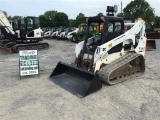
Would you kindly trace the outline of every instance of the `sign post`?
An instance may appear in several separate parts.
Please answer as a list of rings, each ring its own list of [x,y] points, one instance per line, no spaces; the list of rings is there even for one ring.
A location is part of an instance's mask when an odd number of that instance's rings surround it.
[[[21,76],[31,75],[35,75],[37,74],[39,78],[39,65],[38,54],[37,50],[22,50],[20,51],[19,52],[19,66],[20,78],[21,80]]]

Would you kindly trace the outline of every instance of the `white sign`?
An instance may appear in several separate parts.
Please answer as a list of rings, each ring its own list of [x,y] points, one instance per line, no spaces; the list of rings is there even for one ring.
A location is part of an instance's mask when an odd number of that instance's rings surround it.
[[[20,59],[19,57],[19,62],[20,76],[31,75],[39,74],[39,63],[38,59],[37,50],[21,50],[23,51],[19,51],[19,55]]]

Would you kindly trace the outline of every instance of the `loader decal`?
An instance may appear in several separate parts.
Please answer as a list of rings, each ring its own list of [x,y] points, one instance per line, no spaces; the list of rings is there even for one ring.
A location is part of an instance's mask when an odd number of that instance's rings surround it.
[[[112,43],[111,43],[107,46],[110,48],[112,48]]]

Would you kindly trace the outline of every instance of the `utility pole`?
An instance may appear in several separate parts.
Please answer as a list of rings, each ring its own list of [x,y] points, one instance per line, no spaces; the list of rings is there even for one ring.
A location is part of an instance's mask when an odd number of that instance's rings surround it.
[[[121,2],[121,14],[122,12],[122,0]]]

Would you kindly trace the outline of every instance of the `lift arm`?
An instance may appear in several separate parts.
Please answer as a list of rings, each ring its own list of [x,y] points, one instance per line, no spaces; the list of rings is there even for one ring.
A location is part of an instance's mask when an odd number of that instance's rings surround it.
[[[9,21],[6,17],[4,13],[1,11],[0,12],[0,27],[6,28],[5,29],[8,34],[9,34],[15,35],[15,33],[10,23],[9,22]]]
[[[121,43],[126,44],[130,44],[135,45],[137,41],[138,45],[137,44],[136,48],[131,48],[135,50],[131,50],[134,51],[139,54],[145,55],[146,41],[145,26],[145,22],[143,20],[139,20],[132,28],[123,34],[117,37],[106,43],[101,45],[102,46],[98,46],[94,54],[94,62],[95,64],[97,60],[102,60],[104,56],[106,56],[107,55],[109,50],[115,46]],[[138,38],[136,37],[139,36]]]

